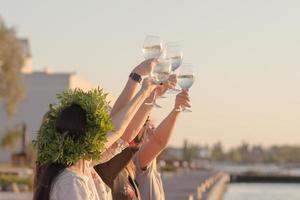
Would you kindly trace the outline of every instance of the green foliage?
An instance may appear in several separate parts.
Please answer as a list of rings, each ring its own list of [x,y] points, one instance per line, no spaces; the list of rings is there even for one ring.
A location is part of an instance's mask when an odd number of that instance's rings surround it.
[[[176,172],[178,169],[178,167],[176,167],[173,165],[171,165],[167,164],[166,166],[162,167],[161,166],[161,171],[172,172]]]
[[[198,159],[199,155],[199,146],[194,144],[189,143],[187,140],[184,140],[183,149],[183,159],[188,162],[190,163],[193,160]]]
[[[54,162],[70,165],[74,164],[80,159],[87,159],[98,160],[104,148],[104,144],[106,140],[106,133],[114,130],[111,120],[107,111],[109,107],[106,100],[107,94],[104,94],[103,90],[98,88],[87,92],[82,91],[81,89],[69,90],[63,92],[57,95],[59,102],[57,105],[50,105],[50,109],[46,115],[42,124],[36,141],[34,142],[38,149],[37,162],[39,164],[53,163]],[[79,105],[87,112],[87,131],[86,136],[75,140],[66,134],[60,134],[55,129],[56,120],[61,112],[64,108],[75,103]]]
[[[233,163],[241,164],[262,163],[269,163],[282,165],[287,164],[300,164],[300,146],[285,145],[277,146],[273,146],[266,148],[261,147],[263,146],[257,145],[252,146],[245,142],[242,142],[239,146],[231,148],[226,152],[220,153],[220,148],[216,148],[220,145],[215,144],[211,151],[211,159],[219,161],[229,161]],[[215,158],[218,157],[218,159]]]
[[[23,184],[24,185],[28,185],[30,189],[32,189],[33,183],[33,181],[31,177],[24,178],[18,177],[20,176],[14,175],[0,174],[0,185],[5,186],[6,186],[12,183],[15,183],[19,185]]]
[[[222,160],[224,155],[222,143],[221,142],[217,142],[217,143],[213,145],[211,152],[211,159],[215,161],[220,161]]]
[[[22,48],[19,41],[16,37],[13,29],[8,29],[0,17],[0,100],[4,103],[8,116],[11,117],[15,112],[17,104],[22,100],[24,90],[23,85],[21,79],[21,70],[24,61],[23,56]]]
[[[0,146],[5,149],[14,150],[14,149],[16,146],[16,145],[20,138],[22,133],[20,129],[16,128],[12,129],[9,129],[7,130],[5,135],[1,138]]]

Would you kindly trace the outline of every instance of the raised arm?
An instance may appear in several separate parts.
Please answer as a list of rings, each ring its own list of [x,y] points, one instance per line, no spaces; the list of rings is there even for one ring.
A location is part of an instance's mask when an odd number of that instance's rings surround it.
[[[119,154],[114,157],[110,160],[108,162],[96,165],[94,168],[103,181],[111,188],[113,188],[113,183],[115,179],[123,168],[129,163],[133,156],[138,150],[138,148],[134,147],[128,147],[125,149]]]
[[[111,111],[111,116],[112,116],[118,112],[126,105],[130,102],[136,93],[137,89],[138,89],[139,83],[131,78],[129,76],[129,78],[123,90],[118,98],[115,103]],[[152,69],[153,65],[157,64],[157,61],[152,59],[150,60],[148,60],[144,61],[136,67],[135,66],[134,70],[131,72],[134,73],[141,77],[149,75],[149,74]]]
[[[146,168],[160,153],[166,146],[169,140],[175,125],[177,119],[180,112],[176,111],[181,107],[190,107],[188,93],[187,91],[184,91],[177,95],[175,104],[174,108],[170,113],[161,123],[155,130],[153,134],[150,138],[148,142],[143,145],[138,155],[138,160],[141,167],[142,168]]]
[[[143,103],[128,126],[125,131],[122,137],[121,138],[125,141],[130,142],[135,138],[142,128],[153,107],[152,105],[145,105],[145,103]],[[177,82],[176,75],[172,75],[172,77],[171,75],[168,82],[167,82],[163,85],[157,87],[145,101],[145,102],[149,102],[153,101],[153,98],[158,98],[164,94],[168,89],[173,88],[175,87]]]
[[[143,82],[142,88],[140,90],[132,100],[125,106],[121,109],[112,116],[111,115],[113,126],[114,124],[115,131],[113,132],[107,133],[107,140],[105,144],[106,149],[112,145],[112,144],[122,136],[125,130],[136,113],[137,111],[145,100],[152,92],[155,88],[155,86],[151,84],[149,79],[145,79]]]

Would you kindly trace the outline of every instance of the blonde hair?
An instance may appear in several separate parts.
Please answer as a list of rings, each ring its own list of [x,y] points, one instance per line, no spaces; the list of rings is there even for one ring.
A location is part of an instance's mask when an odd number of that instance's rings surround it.
[[[131,159],[125,168],[129,174],[134,180],[136,176],[136,167],[133,161]]]
[[[148,141],[152,134],[155,128],[155,126],[152,120],[148,117],[143,127],[140,131],[142,132],[142,135],[138,136],[140,135],[137,136],[140,143],[140,145],[142,145]],[[136,174],[136,167],[133,161],[131,159],[130,161],[126,167],[125,167],[131,177],[135,178]]]

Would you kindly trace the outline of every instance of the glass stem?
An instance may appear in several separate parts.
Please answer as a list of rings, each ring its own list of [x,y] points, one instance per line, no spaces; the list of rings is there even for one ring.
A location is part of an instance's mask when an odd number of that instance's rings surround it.
[[[156,95],[157,95],[156,91],[154,91],[153,100],[152,98],[151,102],[145,102],[145,105],[149,105],[150,106],[155,105],[155,103]]]

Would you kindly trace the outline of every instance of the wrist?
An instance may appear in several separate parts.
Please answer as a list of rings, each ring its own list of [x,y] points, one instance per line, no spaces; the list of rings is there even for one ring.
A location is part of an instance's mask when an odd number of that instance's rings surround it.
[[[149,102],[153,101],[153,98],[149,98],[151,97],[149,95],[145,100],[145,102]]]
[[[130,72],[129,78],[133,81],[137,83],[141,83],[142,79],[141,75],[140,74],[136,72],[132,72],[131,74]]]
[[[174,106],[174,107],[171,112],[178,113],[180,113],[181,107],[179,106]]]
[[[136,73],[140,75],[141,73],[138,67],[135,67],[132,71],[131,73]]]

